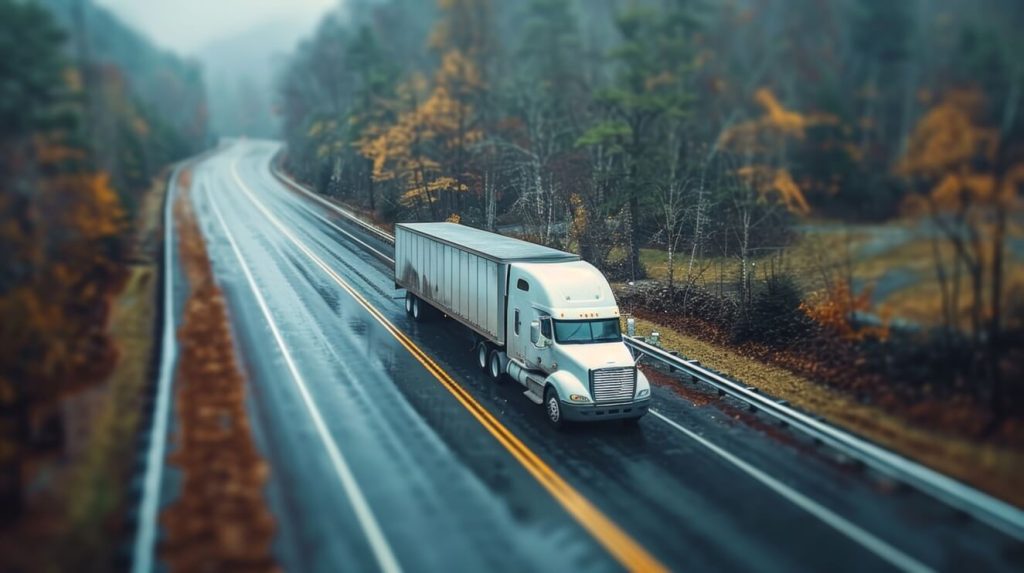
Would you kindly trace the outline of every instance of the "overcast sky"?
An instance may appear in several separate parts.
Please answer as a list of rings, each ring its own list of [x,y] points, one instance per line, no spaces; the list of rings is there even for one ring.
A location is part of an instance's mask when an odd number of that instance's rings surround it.
[[[113,10],[128,24],[151,38],[159,45],[185,55],[193,55],[211,42],[221,37],[233,35],[277,18],[308,17],[311,25],[326,11],[337,4],[339,0],[96,0],[96,2]]]

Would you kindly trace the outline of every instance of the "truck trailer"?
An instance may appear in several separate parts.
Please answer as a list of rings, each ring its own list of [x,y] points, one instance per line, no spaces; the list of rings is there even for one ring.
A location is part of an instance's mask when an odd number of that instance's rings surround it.
[[[405,309],[418,322],[442,314],[467,327],[473,334],[478,364],[495,382],[510,378],[525,387],[524,395],[545,409],[549,422],[559,428],[567,421],[637,420],[648,412],[651,386],[622,340],[620,328],[620,312],[609,284],[600,271],[574,254],[453,223],[411,223],[395,225],[395,286],[406,290]]]

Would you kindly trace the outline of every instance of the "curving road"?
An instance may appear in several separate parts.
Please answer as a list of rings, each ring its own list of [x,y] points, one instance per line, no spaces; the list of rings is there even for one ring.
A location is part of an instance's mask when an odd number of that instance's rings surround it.
[[[207,240],[215,273],[229,301],[235,339],[250,381],[250,405],[258,443],[272,467],[268,498],[279,526],[274,553],[290,571],[387,570],[605,570],[669,568],[675,570],[844,571],[1009,570],[1024,557],[1021,546],[921,495],[891,487],[721,400],[684,399],[669,383],[654,387],[654,413],[633,429],[622,425],[586,426],[559,434],[544,424],[543,413],[512,384],[494,385],[476,369],[468,332],[450,322],[414,323],[404,315],[403,292],[394,290],[391,268],[381,259],[394,251],[328,207],[281,183],[269,170],[276,142],[238,141],[195,166],[190,194]]]

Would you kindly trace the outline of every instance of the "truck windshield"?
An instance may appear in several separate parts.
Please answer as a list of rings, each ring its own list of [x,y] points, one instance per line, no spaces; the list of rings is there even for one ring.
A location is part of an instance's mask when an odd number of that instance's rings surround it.
[[[609,319],[572,321],[560,320],[555,320],[555,341],[561,344],[579,344],[596,343],[617,342],[621,340],[621,333],[618,319]]]

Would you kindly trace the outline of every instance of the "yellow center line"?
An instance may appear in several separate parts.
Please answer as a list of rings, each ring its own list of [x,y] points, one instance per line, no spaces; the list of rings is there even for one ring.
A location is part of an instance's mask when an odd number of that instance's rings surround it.
[[[239,176],[235,159],[231,166],[233,177],[255,206],[301,251],[368,312],[470,412],[481,424],[557,501],[587,531],[624,567],[632,571],[667,571],[666,567],[649,554],[639,543],[617,525],[545,463],[410,339],[339,275],[288,230],[263,204]]]

